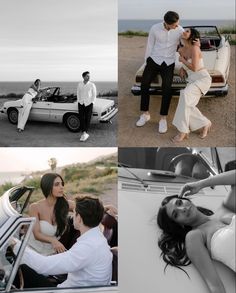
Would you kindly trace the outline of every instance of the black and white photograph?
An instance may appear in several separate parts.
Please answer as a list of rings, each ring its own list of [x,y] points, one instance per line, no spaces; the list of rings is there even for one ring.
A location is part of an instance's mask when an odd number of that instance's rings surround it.
[[[87,293],[106,292],[110,293],[117,292],[118,272],[118,238],[117,181],[117,148],[0,148],[0,292],[9,292],[56,292]],[[15,164],[8,164],[14,160]]]
[[[101,0],[98,6],[95,0],[82,1],[72,0],[43,0],[39,2],[35,0],[0,0],[0,39],[1,43],[0,52],[0,147],[52,147],[103,146],[116,147],[118,102],[117,95],[117,0]]]
[[[119,162],[118,181],[119,237],[119,288],[120,292],[152,293],[157,292],[180,293],[185,292],[200,293],[235,293],[235,197],[236,157],[235,148],[177,148],[159,147],[157,148],[119,148],[118,158]]]

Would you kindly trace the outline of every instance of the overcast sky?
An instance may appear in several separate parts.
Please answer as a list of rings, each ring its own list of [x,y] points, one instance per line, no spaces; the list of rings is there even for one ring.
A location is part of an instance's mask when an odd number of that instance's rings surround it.
[[[173,10],[179,13],[180,17],[183,19],[224,19],[235,19],[235,0],[173,0],[118,0],[119,14],[119,19],[162,19],[164,14],[169,10]]]
[[[15,81],[33,80],[39,78],[44,81],[76,81],[81,79],[81,73],[86,70],[92,71],[93,80],[100,81],[117,81],[117,0],[39,0],[0,0],[0,81],[4,81],[8,80]]]
[[[79,163],[87,162],[101,156],[116,153],[118,148],[97,148],[93,147],[83,148],[57,148],[0,148],[0,172],[8,172],[25,171],[29,172],[49,169],[48,160],[51,158],[57,158],[57,167],[63,166],[68,164]]]

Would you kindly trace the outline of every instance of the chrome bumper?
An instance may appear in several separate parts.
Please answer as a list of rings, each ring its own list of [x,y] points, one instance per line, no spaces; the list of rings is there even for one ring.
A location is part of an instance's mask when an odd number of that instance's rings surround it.
[[[205,96],[227,96],[229,87],[227,83],[225,86],[221,87],[213,87],[209,89]],[[149,90],[149,94],[152,95],[161,95],[162,93],[162,92],[161,88],[157,87],[150,87]],[[138,96],[141,95],[141,87],[137,85],[134,85],[131,89],[131,91],[134,96]],[[185,88],[176,87],[172,87],[172,94],[175,95],[179,95],[181,89]]]
[[[114,108],[112,111],[106,114],[102,117],[100,118],[99,122],[103,123],[108,122],[117,114],[118,110],[118,108]]]

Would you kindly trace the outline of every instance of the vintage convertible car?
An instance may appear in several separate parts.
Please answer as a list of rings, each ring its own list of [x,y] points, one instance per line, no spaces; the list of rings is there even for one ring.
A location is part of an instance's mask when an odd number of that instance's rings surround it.
[[[107,286],[66,288],[59,288],[55,287],[46,288],[24,289],[24,282],[19,265],[33,227],[36,218],[31,218],[24,215],[24,212],[28,204],[31,195],[34,189],[33,187],[21,186],[16,186],[4,193],[0,198],[0,292],[19,292],[23,292],[54,293],[58,292],[69,293],[96,293],[100,292],[109,293],[113,293],[118,292],[117,279],[117,256],[113,251],[113,275],[111,285]],[[104,235],[107,237],[108,241],[115,231],[112,227],[115,223],[109,219],[110,215],[105,214],[103,219],[104,231]],[[22,244],[17,255],[14,255],[10,245],[12,237],[21,238]],[[20,280],[19,288],[15,288],[13,281],[17,273]]]
[[[206,95],[209,96],[223,96],[227,95],[228,91],[228,84],[227,82],[229,73],[230,63],[230,45],[228,40],[228,36],[226,37],[220,34],[216,26],[189,26],[195,28],[200,32],[201,38],[201,49],[205,66],[208,70],[209,74],[211,75],[212,81],[211,87]],[[180,53],[176,52],[176,58],[174,76],[172,85],[172,89],[173,95],[179,95],[180,90],[186,86],[186,79],[181,79],[178,73],[179,69],[181,65],[179,61],[179,54]],[[143,64],[136,73],[135,78],[135,83],[131,90],[134,95],[140,95],[140,88],[143,70],[144,70],[145,64]],[[149,91],[153,95],[157,94],[161,94],[161,78],[159,74],[158,74],[151,84]]]
[[[164,197],[180,193],[180,189],[185,183],[194,181],[200,178],[204,178],[221,172],[224,165],[226,171],[236,167],[235,155],[235,148],[211,148],[194,149],[186,148],[119,148],[119,159],[120,163],[118,185],[119,203],[119,292],[152,293],[161,292],[170,293],[174,292],[209,293],[205,283],[192,264],[183,268],[187,273],[188,277],[182,270],[169,266],[165,269],[165,263],[160,256],[161,252],[157,243],[160,233],[156,223],[157,212]],[[214,211],[220,206],[227,193],[229,186],[217,186],[201,190],[197,195],[191,196],[192,201],[197,205],[209,208]],[[235,273],[219,262],[214,261],[217,270],[225,286],[227,293],[235,293]]]
[[[63,123],[70,131],[74,132],[78,132],[80,128],[80,125],[78,113],[78,105],[76,101],[76,96],[72,95],[74,94],[68,96],[60,94],[60,87],[49,87],[42,90],[36,97],[29,116],[29,120],[40,121]],[[114,117],[118,110],[115,106],[114,100],[112,100],[97,98],[93,108],[91,123],[108,122]],[[9,101],[5,102],[3,106],[0,110],[0,112],[8,115],[9,122],[13,124],[17,124],[18,116],[18,111],[21,105],[21,100],[14,101]]]

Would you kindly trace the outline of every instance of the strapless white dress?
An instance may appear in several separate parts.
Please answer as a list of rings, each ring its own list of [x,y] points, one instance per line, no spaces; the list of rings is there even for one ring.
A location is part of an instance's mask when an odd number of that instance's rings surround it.
[[[236,267],[235,250],[236,249],[235,244],[235,215],[234,215],[230,224],[216,231],[213,235],[211,239],[211,243],[210,247],[211,251],[211,257],[214,259],[223,263],[234,271],[236,271]]]
[[[187,84],[186,88],[180,91],[180,95],[178,104],[172,124],[181,132],[185,133],[189,133],[190,131],[194,131],[208,125],[211,122],[204,116],[202,114],[197,107],[196,107],[202,95],[205,95],[209,89],[211,85],[211,78],[208,72],[204,67],[203,59],[200,58],[198,66],[199,70],[195,72],[189,69],[183,64],[182,66],[186,71],[188,76],[187,79]],[[191,62],[191,58],[187,61]]]
[[[30,238],[28,244],[32,249],[43,255],[51,255],[55,253],[55,251],[50,243],[43,242],[35,239],[33,232],[30,236]],[[39,221],[41,231],[44,235],[55,237],[56,233],[57,227],[56,225],[53,225],[46,221],[42,220]]]

